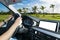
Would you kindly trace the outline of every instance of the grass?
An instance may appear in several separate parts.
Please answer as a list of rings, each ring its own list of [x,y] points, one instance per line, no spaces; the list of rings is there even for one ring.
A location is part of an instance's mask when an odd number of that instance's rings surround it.
[[[1,22],[9,17],[9,15],[0,15],[0,22]]]
[[[51,20],[56,20],[60,21],[60,14],[56,14],[55,13],[54,18],[52,14],[45,14],[45,16],[42,15],[44,14],[28,14],[28,15],[36,17],[40,19]]]
[[[40,19],[44,19],[51,20],[59,20],[60,22],[60,14],[56,14],[55,13],[54,18],[52,14],[49,15],[48,13],[46,16],[46,13],[44,17],[43,14],[26,14],[28,15],[36,17]],[[0,15],[0,22],[1,22],[9,17],[9,15]]]

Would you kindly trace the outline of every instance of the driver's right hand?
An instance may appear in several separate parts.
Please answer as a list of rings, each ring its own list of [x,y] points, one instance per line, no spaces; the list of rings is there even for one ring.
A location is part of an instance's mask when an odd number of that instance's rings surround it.
[[[15,22],[14,24],[17,28],[20,24],[21,25],[22,22],[22,18],[20,17],[18,17]]]

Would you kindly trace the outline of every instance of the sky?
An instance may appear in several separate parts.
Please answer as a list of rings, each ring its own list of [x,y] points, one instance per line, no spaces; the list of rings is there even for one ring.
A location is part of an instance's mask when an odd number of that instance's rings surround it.
[[[37,6],[38,8],[39,11],[40,9],[39,8],[42,6],[46,7],[45,10],[45,12],[52,12],[52,9],[50,7],[51,4],[54,4],[55,5],[54,12],[55,13],[60,13],[60,0],[22,0],[22,2],[15,4],[12,5],[17,9],[24,8],[22,7],[27,8],[31,9],[29,10],[31,11],[33,10],[31,10],[33,6]],[[1,3],[0,6],[1,8],[0,9],[3,10],[7,11],[7,9],[2,9],[5,8],[1,6]]]
[[[5,6],[0,3],[0,13],[1,11],[8,12],[9,11]]]
[[[17,9],[21,8],[26,7],[31,9],[33,6],[37,6],[40,11],[39,7],[40,8],[42,6],[46,7],[45,10],[45,12],[50,12],[51,14],[52,10],[50,7],[51,4],[54,4],[55,5],[54,12],[55,13],[60,13],[60,0],[25,0],[20,3],[16,4],[15,5],[14,7]],[[18,6],[18,7],[17,8],[17,6]]]

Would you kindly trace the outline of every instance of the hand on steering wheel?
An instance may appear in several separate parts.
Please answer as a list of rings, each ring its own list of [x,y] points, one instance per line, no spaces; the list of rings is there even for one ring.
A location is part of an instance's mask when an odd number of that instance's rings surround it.
[[[17,26],[21,25],[22,21],[22,18],[20,17],[18,17],[15,22],[14,24]]]

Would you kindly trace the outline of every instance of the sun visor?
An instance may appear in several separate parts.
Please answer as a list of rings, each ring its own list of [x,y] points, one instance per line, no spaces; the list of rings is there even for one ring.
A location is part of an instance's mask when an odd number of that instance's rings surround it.
[[[21,2],[23,0],[0,0],[0,2],[6,5],[6,6],[17,3]]]

